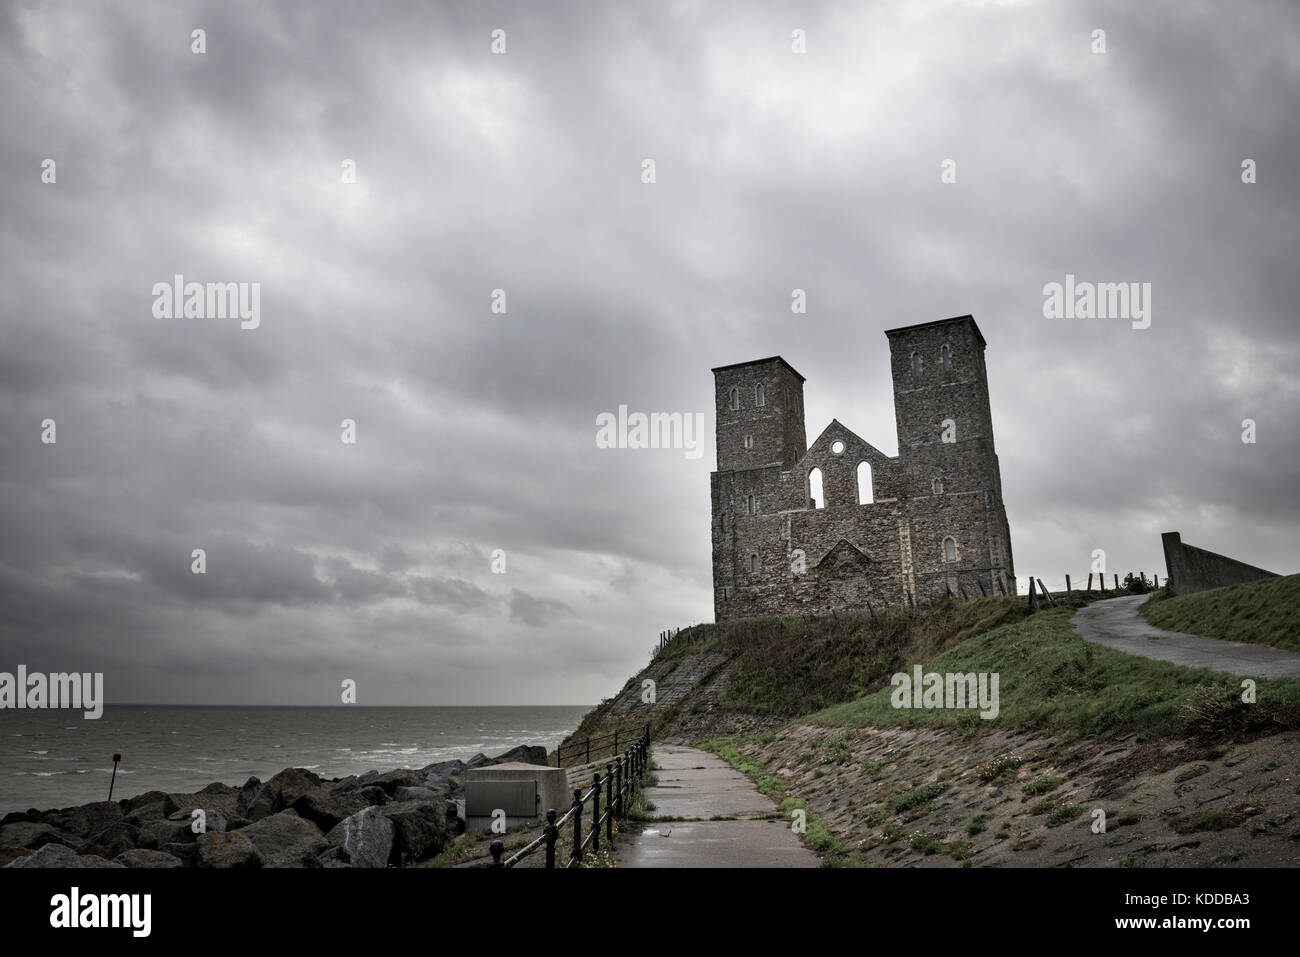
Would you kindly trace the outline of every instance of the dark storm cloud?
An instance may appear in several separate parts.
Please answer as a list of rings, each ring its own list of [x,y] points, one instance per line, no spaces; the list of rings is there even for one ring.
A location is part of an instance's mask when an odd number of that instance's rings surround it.
[[[677,2],[661,5],[347,4],[11,4],[1,10],[0,269],[0,651],[35,668],[105,668],[111,700],[330,703],[350,676],[372,704],[598,701],[637,667],[660,629],[710,618],[708,454],[597,449],[595,416],[619,408],[703,414],[712,446],[712,366],[780,353],[806,376],[809,437],[836,417],[888,454],[897,449],[883,329],[973,312],[985,335],[995,430],[1018,570],[1058,581],[1105,547],[1113,567],[1163,571],[1158,532],[1178,527],[1186,539],[1286,573],[1297,570],[1297,255],[1296,11],[1291,4],[762,4]],[[1042,287],[1069,272],[1084,280],[1152,282],[1153,324],[1044,319]],[[262,324],[152,318],[152,287],[179,274],[195,282],[260,282]],[[790,314],[793,288],[807,290],[808,315]],[[58,444],[39,443],[42,419],[57,420]],[[507,55],[488,52],[495,27],[507,30]],[[1241,444],[1242,419],[1258,421],[1258,444]],[[1258,184],[1239,182],[1245,157],[1259,163]],[[58,160],[58,184],[39,181],[45,157]],[[207,54],[190,53],[190,31],[207,30]],[[957,160],[958,182],[940,184],[940,162]],[[207,550],[207,574],[191,574],[192,549]],[[658,163],[654,187],[638,180],[645,157]],[[794,28],[807,31],[808,53],[789,52]],[[507,291],[506,315],[489,312],[493,289]],[[356,445],[340,442],[344,418],[357,422]],[[1088,50],[1096,28],[1106,29],[1107,53]],[[339,182],[344,159],[356,161],[357,183]]]

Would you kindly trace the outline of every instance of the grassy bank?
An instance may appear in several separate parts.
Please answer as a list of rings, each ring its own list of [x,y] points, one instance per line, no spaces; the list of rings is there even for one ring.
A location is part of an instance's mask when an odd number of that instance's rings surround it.
[[[1293,680],[1257,681],[1257,703],[1242,703],[1241,679],[1129,655],[1083,641],[1068,624],[1074,608],[1054,608],[967,638],[923,662],[925,672],[1000,674],[1000,712],[996,720],[982,720],[974,710],[893,708],[890,686],[812,714],[811,722],[835,726],[944,726],[975,731],[1009,727],[1026,730],[1067,731],[1083,735],[1109,735],[1131,732],[1164,737],[1213,737],[1300,727],[1300,682]]]
[[[1140,612],[1152,625],[1169,630],[1210,637],[1266,645],[1285,650],[1300,652],[1300,575],[1291,575],[1186,595],[1149,601],[1141,606]]]

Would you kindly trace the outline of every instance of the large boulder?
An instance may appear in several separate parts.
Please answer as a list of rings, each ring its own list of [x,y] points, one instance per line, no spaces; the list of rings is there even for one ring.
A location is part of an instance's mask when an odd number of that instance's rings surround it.
[[[14,847],[5,847],[0,849],[0,868],[4,867],[16,859],[30,855],[32,852],[26,848]],[[65,846],[63,845],[49,844],[48,846]]]
[[[548,765],[548,754],[546,748],[542,746],[519,745],[496,757],[492,763],[518,762],[545,766]]]
[[[170,815],[179,809],[176,803],[170,796],[164,796],[163,800],[146,804],[138,805],[125,814],[123,819],[129,823],[139,826],[149,822],[166,819]]]
[[[152,790],[119,802],[124,813],[132,812],[149,805],[171,801],[170,795],[165,792],[157,790]]]
[[[451,760],[428,765],[420,770],[420,774],[424,777],[426,782],[444,781],[454,776],[460,775],[464,768],[464,763],[459,760]]]
[[[327,791],[319,789],[298,797],[289,808],[300,817],[315,824],[324,834],[361,807],[340,807],[339,802]]]
[[[393,822],[380,813],[381,808],[372,806],[353,814],[334,827],[326,836],[327,842],[341,849],[347,862],[354,868],[381,868],[387,866],[393,846],[396,829]]]
[[[240,830],[228,833],[208,832],[198,836],[196,843],[196,866],[206,868],[219,868],[224,869],[260,867],[262,863],[260,855],[252,840]]]
[[[50,812],[44,816],[44,822],[69,835],[84,839],[102,830],[123,818],[123,810],[117,802],[102,801]]]
[[[264,784],[257,782],[257,787],[250,787],[257,780],[253,777],[241,792],[236,807],[236,813],[252,822],[287,809],[307,794],[323,791],[323,781],[316,775],[307,769],[287,768],[276,774]]]
[[[422,861],[439,853],[448,841],[448,834],[445,803],[417,801],[390,803],[379,809],[379,813],[393,823],[395,831],[388,861],[396,866]]]
[[[115,863],[131,868],[182,868],[186,866],[180,859],[164,851],[139,848],[123,852],[113,859]]]
[[[463,768],[467,770],[490,765],[495,762],[480,751],[466,762],[465,761]]]
[[[0,817],[0,827],[17,822],[25,822],[34,823],[41,822],[44,818],[44,814],[36,809],[30,809],[25,811],[15,811],[7,813],[2,817]]]
[[[369,772],[360,779],[360,783],[366,786],[375,786],[380,787],[391,797],[399,787],[410,786],[419,786],[426,782],[425,776],[417,771],[402,769],[397,769],[371,777]]]
[[[197,793],[212,796],[238,796],[239,789],[220,782],[212,782]]]
[[[191,835],[191,839],[201,832],[212,832],[224,833],[232,829],[226,815],[218,809],[212,808],[201,808],[196,806],[181,808],[167,817],[168,822],[181,824]],[[202,810],[203,814],[201,819],[203,823],[202,831],[198,832],[194,830],[194,823],[199,820],[194,814],[194,810]]]
[[[61,861],[74,859],[77,855],[75,851],[65,845],[52,843],[44,845],[32,853],[15,859],[4,865],[7,868],[38,868],[52,866]]]
[[[110,859],[125,851],[138,847],[153,849],[158,847],[157,839],[153,835],[142,830],[138,827],[123,820],[115,823],[88,838],[78,849],[78,854],[95,855]]]
[[[51,843],[68,844],[75,843],[75,838],[69,839],[60,830],[44,822],[15,821],[0,828],[0,846],[25,848],[34,850]]]
[[[198,850],[197,843],[172,843],[161,845],[159,850],[176,858],[184,867],[196,867],[198,862]]]
[[[151,840],[145,842],[154,847],[160,847],[165,844],[174,843],[186,843],[193,842],[197,836],[191,829],[189,825],[182,821],[160,820],[146,823],[140,826],[141,833],[148,836]]]
[[[330,847],[317,825],[300,817],[295,812],[289,810],[262,819],[234,833],[247,836],[256,848],[264,867],[320,867],[317,856]]]
[[[419,801],[426,802],[444,802],[447,798],[449,789],[444,781],[439,785],[435,786],[411,787],[405,786],[397,788],[394,794],[394,801],[401,802]]]

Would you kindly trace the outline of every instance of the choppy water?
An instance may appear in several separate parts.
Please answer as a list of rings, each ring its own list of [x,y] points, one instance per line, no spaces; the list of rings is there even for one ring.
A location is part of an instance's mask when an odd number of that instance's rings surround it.
[[[84,720],[78,711],[0,709],[0,813],[33,807],[44,809],[82,804],[107,798],[114,751],[122,754],[113,793],[115,799],[154,789],[191,793],[216,780],[236,786],[254,774],[263,780],[286,767],[306,767],[325,777],[340,777],[373,769],[416,768],[440,760],[469,758],[480,751],[493,756],[520,744],[543,745],[552,750],[576,726],[589,706],[384,708],[344,706],[314,708],[126,706],[107,707],[99,720]]]

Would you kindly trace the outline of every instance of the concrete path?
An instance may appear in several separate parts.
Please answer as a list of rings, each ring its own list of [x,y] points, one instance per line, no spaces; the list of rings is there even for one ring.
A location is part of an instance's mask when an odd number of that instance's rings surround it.
[[[627,833],[617,841],[616,857],[619,867],[696,867],[700,868],[819,867],[821,861],[790,829],[788,819],[762,819],[781,812],[775,802],[758,792],[749,779],[713,754],[689,747],[657,744],[651,753],[658,766],[658,785],[646,789],[645,797],[655,805],[654,816],[705,820],[648,822],[639,834]],[[713,817],[724,817],[730,820],[706,820]]]
[[[1300,677],[1300,654],[1263,645],[1230,641],[1166,631],[1155,627],[1139,615],[1137,609],[1149,596],[1137,595],[1096,601],[1079,610],[1071,619],[1072,626],[1085,640],[1138,656],[1243,676],[1266,678]]]

